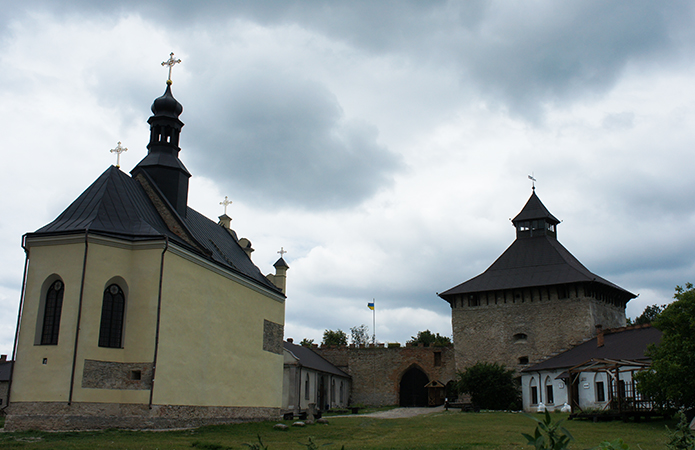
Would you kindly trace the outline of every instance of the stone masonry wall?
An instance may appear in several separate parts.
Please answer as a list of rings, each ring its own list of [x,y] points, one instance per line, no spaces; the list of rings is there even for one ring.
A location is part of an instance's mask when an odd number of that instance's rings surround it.
[[[334,365],[352,376],[352,389],[350,399],[350,404],[381,405],[395,405],[399,403],[400,382],[403,375],[411,367],[415,366],[424,372],[428,377],[430,381],[436,380],[445,384],[454,379],[455,375],[454,347],[424,347],[418,346],[396,347],[358,347],[348,346],[332,347],[313,347],[314,351]],[[437,352],[440,356],[436,357]]]
[[[554,289],[546,289],[531,302],[529,292],[525,296],[525,301],[488,301],[488,297],[484,297],[479,306],[468,306],[465,300],[455,302],[452,309],[452,325],[455,349],[456,367],[460,371],[480,361],[501,363],[510,368],[520,370],[557,354],[596,335],[596,325],[601,325],[605,328],[615,328],[625,325],[624,308],[591,298],[584,297],[581,289],[573,290],[569,297],[560,299]]]

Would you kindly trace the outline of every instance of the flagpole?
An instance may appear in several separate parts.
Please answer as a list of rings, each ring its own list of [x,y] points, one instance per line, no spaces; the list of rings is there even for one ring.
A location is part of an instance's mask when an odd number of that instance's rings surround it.
[[[376,345],[375,336],[375,300],[373,297],[373,302],[374,308],[372,309],[373,313],[373,340],[372,344],[375,345]]]

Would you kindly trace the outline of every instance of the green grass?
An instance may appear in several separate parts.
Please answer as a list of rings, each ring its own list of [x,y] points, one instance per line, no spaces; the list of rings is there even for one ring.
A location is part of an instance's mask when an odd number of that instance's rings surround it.
[[[287,431],[277,431],[272,428],[276,422],[269,422],[214,426],[185,431],[143,432],[111,430],[96,432],[45,433],[35,432],[0,433],[0,448],[41,449],[247,449],[243,443],[256,444],[258,434],[270,450],[305,449],[310,436],[319,447],[338,450],[344,445],[346,450],[357,449],[529,449],[520,433],[532,433],[536,422],[520,414],[504,413],[465,413],[450,411],[405,419],[377,419],[359,416],[329,418],[329,425],[316,424],[302,428],[292,427]],[[666,439],[665,424],[672,428],[675,422],[659,420],[639,423],[606,422],[565,421],[566,427],[577,440],[569,448],[586,449],[596,446],[601,441],[621,438],[634,450],[647,450],[664,449]],[[554,421],[567,415],[553,414]]]

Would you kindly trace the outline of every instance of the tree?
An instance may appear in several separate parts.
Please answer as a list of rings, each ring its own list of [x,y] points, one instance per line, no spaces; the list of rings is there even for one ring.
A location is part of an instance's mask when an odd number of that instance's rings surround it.
[[[437,347],[444,346],[448,346],[452,344],[451,339],[448,337],[439,335],[439,333],[433,334],[429,329],[427,330],[418,332],[416,337],[411,336],[411,340],[407,341],[408,344],[418,344],[422,343],[426,347],[433,346]]]
[[[647,306],[640,316],[636,317],[634,323],[629,317],[627,320],[627,325],[651,324],[666,307],[666,305],[653,305]]]
[[[300,343],[301,346],[308,347],[312,347],[314,340],[312,339],[304,338]]]
[[[369,343],[369,332],[368,334],[369,329],[366,325],[362,324],[363,325],[353,327],[350,329],[351,333],[351,343],[357,345],[364,345]]]
[[[472,403],[476,408],[496,410],[517,409],[520,402],[520,394],[518,386],[515,380],[515,371],[507,370],[503,364],[479,362],[463,371],[458,373],[457,387],[459,391],[470,394]]]
[[[650,345],[646,353],[652,359],[651,370],[640,372],[636,376],[639,391],[658,403],[671,407],[677,407],[689,410],[695,409],[695,356],[695,299],[695,290],[690,282],[684,287],[676,286],[674,297],[676,300],[665,308],[653,322],[653,326],[663,332],[659,345]]]
[[[322,346],[332,346],[330,345],[338,346],[342,346],[347,345],[347,337],[346,333],[339,329],[337,331],[329,330],[325,330],[323,336]]]

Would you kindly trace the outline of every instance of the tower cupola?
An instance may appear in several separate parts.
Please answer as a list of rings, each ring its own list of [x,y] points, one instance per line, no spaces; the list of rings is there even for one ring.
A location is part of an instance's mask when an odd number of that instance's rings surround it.
[[[174,97],[171,90],[171,80],[167,80],[167,86],[163,95],[154,100],[151,108],[153,115],[148,120],[150,127],[150,140],[147,146],[148,154],[130,173],[134,176],[142,170],[148,174],[169,202],[182,217],[186,216],[187,205],[188,183],[191,175],[179,158],[179,139],[181,130],[184,124],[178,118],[184,108]]]
[[[536,195],[534,186],[531,196],[521,211],[512,221],[516,229],[516,234],[517,238],[525,238],[543,236],[549,236],[557,238],[556,226],[561,222],[551,214]]]

